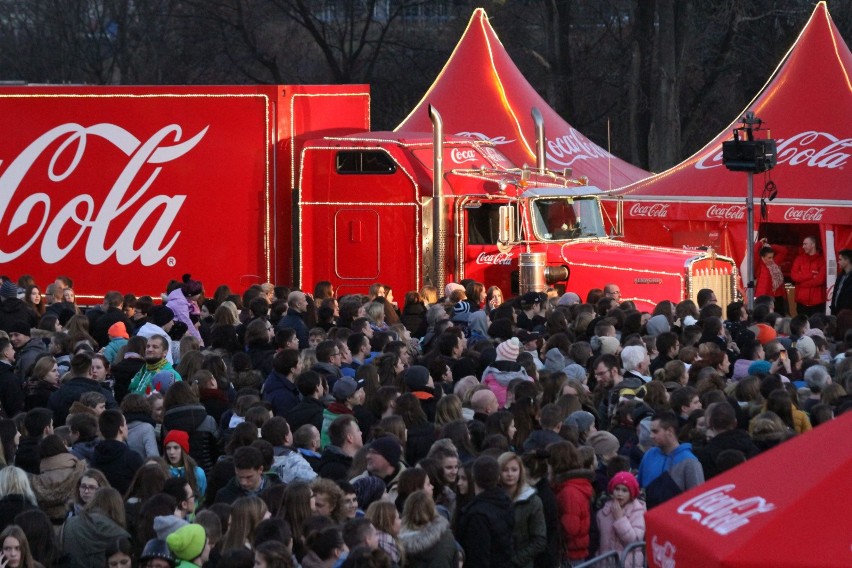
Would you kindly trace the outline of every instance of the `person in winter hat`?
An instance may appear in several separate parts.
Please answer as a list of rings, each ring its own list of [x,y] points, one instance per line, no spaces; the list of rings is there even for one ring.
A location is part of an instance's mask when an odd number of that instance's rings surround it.
[[[140,563],[138,568],[174,568],[177,562],[166,541],[162,539],[151,539],[145,545],[139,559]]]
[[[639,499],[639,485],[637,480],[631,473],[622,471],[614,475],[608,485],[608,492],[610,499],[597,514],[597,522],[600,535],[600,547],[598,551],[599,555],[614,551],[620,553],[630,544],[643,541],[645,532],[645,520],[646,504]],[[625,561],[625,567],[643,566],[643,562],[638,558],[629,557]]]
[[[203,565],[208,559],[211,547],[204,529],[201,525],[192,523],[182,527],[170,534],[165,538],[169,548],[178,561],[177,568],[189,568]]]
[[[496,395],[499,407],[504,407],[506,403],[508,386],[511,381],[517,378],[527,381],[532,381],[522,366],[517,362],[517,358],[521,351],[522,346],[518,338],[513,337],[497,345],[496,351],[496,360],[485,369],[482,376],[482,383],[490,389]]]
[[[119,351],[128,343],[129,335],[124,322],[119,321],[110,326],[107,332],[110,342],[103,348],[102,353],[112,365]]]

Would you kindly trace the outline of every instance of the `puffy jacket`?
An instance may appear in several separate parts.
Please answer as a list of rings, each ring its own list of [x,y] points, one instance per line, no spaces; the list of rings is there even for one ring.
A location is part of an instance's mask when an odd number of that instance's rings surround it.
[[[188,404],[184,404],[171,408],[163,414],[162,434],[164,439],[167,432],[171,430],[180,430],[189,433],[197,431],[204,431],[216,434],[218,430],[216,422],[213,418],[208,415],[205,406],[199,403],[192,403]]]
[[[283,447],[275,447],[275,456],[271,470],[276,473],[283,483],[291,483],[295,481],[299,481],[309,483],[317,477],[317,474],[300,452]]]
[[[38,317],[35,311],[28,307],[25,302],[17,298],[7,298],[0,302],[0,330],[8,331],[8,327],[12,322],[19,321],[25,322],[32,328],[37,327],[38,321]]]
[[[646,504],[637,498],[623,506],[623,516],[616,520],[612,512],[612,501],[608,501],[597,514],[597,523],[600,536],[600,546],[598,554],[603,554],[613,551],[621,553],[629,544],[643,541],[645,532],[645,520]],[[629,557],[625,565],[631,568],[635,566],[638,568],[642,564]]]
[[[826,264],[823,255],[819,254],[808,255],[803,253],[798,255],[794,260],[791,271],[791,278],[796,285],[795,294],[795,301],[806,306],[813,306],[824,303],[826,299]]]
[[[441,516],[437,516],[425,526],[415,529],[404,526],[399,535],[399,540],[405,554],[405,564],[407,568],[455,568],[457,564],[455,561],[457,553],[455,541],[447,520]]]
[[[177,321],[180,321],[187,325],[189,333],[199,341],[202,346],[205,344],[198,330],[190,317],[193,310],[191,303],[186,297],[180,288],[177,288],[168,294],[166,306],[170,308],[173,312]]]
[[[581,469],[567,472],[556,477],[553,489],[556,495],[559,511],[561,528],[565,545],[566,558],[573,561],[585,559],[589,554],[591,515],[591,505],[594,494],[591,481],[595,474],[590,470]]]
[[[769,269],[762,260],[759,254],[762,243],[758,242],[755,249],[754,262],[755,266],[754,271],[755,283],[755,296],[766,295],[776,297],[784,295],[784,286],[783,284],[777,288],[773,288],[772,277]],[[775,262],[779,265],[778,253],[784,253],[784,248],[772,246],[776,257]]]
[[[143,413],[127,413],[125,416],[128,428],[128,437],[127,444],[130,449],[138,453],[145,458],[158,456],[159,452],[153,420],[150,416]]]
[[[20,383],[23,383],[25,379],[31,372],[32,368],[39,357],[48,352],[42,339],[35,337],[27,342],[16,354],[16,364],[15,371]]]
[[[32,487],[38,501],[39,506],[54,522],[63,520],[67,511],[67,503],[74,499],[77,484],[87,467],[86,463],[80,460],[70,453],[63,453],[42,459],[40,465],[41,473],[31,478]]]
[[[482,383],[486,386],[496,395],[500,409],[504,407],[506,402],[508,386],[511,381],[515,379],[521,379],[527,381],[532,381],[520,364],[510,361],[496,361],[484,370],[482,377]]]

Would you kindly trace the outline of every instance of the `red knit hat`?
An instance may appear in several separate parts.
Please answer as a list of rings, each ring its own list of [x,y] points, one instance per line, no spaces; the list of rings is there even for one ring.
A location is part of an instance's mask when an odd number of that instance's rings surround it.
[[[777,338],[777,333],[774,328],[766,324],[758,323],[756,327],[757,327],[756,339],[762,345],[774,340]]]
[[[178,444],[182,448],[184,452],[188,454],[190,450],[189,441],[189,436],[187,432],[178,430],[170,430],[166,436],[163,443],[164,447],[171,442]]]
[[[607,488],[610,495],[617,485],[624,485],[628,490],[632,499],[636,499],[638,497],[640,490],[638,482],[635,476],[629,472],[622,471],[615,474],[609,482]]]

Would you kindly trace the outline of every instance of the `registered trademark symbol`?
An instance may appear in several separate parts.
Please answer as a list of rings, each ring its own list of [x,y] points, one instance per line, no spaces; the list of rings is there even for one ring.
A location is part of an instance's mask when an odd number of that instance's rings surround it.
[[[176,259],[172,256],[171,256],[167,258],[167,262],[168,266],[173,267],[176,265]]]

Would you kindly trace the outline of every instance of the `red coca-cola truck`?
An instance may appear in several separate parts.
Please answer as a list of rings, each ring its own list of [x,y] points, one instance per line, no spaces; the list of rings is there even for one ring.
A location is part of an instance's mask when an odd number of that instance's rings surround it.
[[[100,87],[25,86],[0,88],[0,106],[4,135],[0,140],[0,272],[13,277],[30,273],[42,284],[63,273],[73,277],[78,296],[94,300],[110,289],[158,295],[169,280],[188,272],[210,287],[224,283],[239,291],[254,283],[271,282],[311,289],[318,280],[330,280],[341,293],[365,292],[373,282],[385,282],[399,292],[469,278],[501,287],[507,295],[557,284],[583,295],[591,288],[618,283],[625,298],[648,308],[661,300],[693,297],[701,287],[713,288],[721,302],[733,298],[735,269],[731,260],[706,251],[686,251],[626,244],[611,237],[619,233],[620,220],[605,217],[599,201],[605,192],[564,175],[512,163],[489,143],[443,134],[438,108],[432,112],[435,129],[430,133],[370,132],[369,89],[363,85],[338,86]]]

